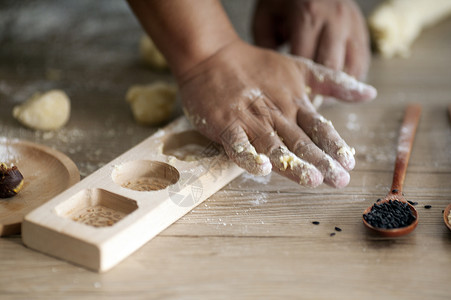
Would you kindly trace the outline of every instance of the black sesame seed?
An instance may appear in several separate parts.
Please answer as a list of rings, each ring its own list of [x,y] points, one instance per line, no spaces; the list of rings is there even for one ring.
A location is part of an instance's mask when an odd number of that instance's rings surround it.
[[[409,225],[416,219],[407,203],[404,203],[397,200],[388,200],[390,201],[379,204],[374,204],[370,211],[366,214],[363,215],[364,220],[372,226],[374,227],[386,229],[398,228],[405,227]]]
[[[379,202],[383,199],[380,198],[375,201],[378,202]]]
[[[429,209],[433,207],[430,205],[425,205],[424,207],[425,209]]]
[[[317,225],[321,224],[320,223],[319,221],[313,221],[312,224]]]
[[[330,233],[330,236],[335,236],[336,234],[337,233],[334,232]]]
[[[341,228],[337,227],[335,227],[335,231],[341,232],[343,230]]]
[[[397,189],[393,189],[392,192],[393,193],[398,193],[398,190]]]

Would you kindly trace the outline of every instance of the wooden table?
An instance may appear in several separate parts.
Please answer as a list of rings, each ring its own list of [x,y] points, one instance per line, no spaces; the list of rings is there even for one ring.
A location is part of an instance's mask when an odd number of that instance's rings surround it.
[[[29,299],[65,297],[75,299],[171,298],[206,299],[218,298],[392,299],[451,299],[451,233],[443,224],[442,211],[451,201],[451,126],[446,107],[451,103],[451,34],[451,18],[433,29],[427,30],[414,45],[410,59],[373,59],[368,81],[379,89],[377,101],[363,105],[340,104],[322,107],[321,111],[357,151],[357,164],[348,187],[337,191],[324,185],[314,190],[300,187],[275,174],[262,178],[242,175],[166,230],[112,270],[104,274],[95,273],[25,248],[19,235],[0,239],[0,298]],[[44,1],[34,4],[30,1],[11,7],[13,2],[0,5],[0,70],[0,136],[29,140],[53,147],[65,153],[74,160],[84,177],[147,137],[157,129],[136,125],[123,97],[131,84],[173,79],[169,73],[153,72],[140,63],[137,56],[137,42],[142,32],[123,1]],[[362,224],[361,215],[364,209],[387,192],[391,182],[396,148],[397,133],[405,106],[411,101],[423,104],[423,112],[405,182],[405,197],[418,203],[420,222],[413,234],[395,239],[382,238],[368,232]],[[72,98],[72,117],[66,128],[54,133],[36,132],[23,128],[11,116],[12,107],[37,91],[60,87]],[[240,33],[248,39],[248,17],[252,2],[226,1],[226,7]],[[334,232],[337,225],[343,232]]]

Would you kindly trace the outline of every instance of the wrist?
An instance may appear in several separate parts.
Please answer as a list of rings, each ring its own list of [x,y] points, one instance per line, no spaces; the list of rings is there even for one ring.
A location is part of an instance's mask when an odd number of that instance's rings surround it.
[[[203,62],[231,44],[240,39],[233,30],[229,32],[212,32],[212,36],[206,36],[206,35],[194,37],[169,50],[165,54],[169,64],[170,68],[177,80],[180,80],[196,66],[200,65]]]
[[[128,0],[130,5],[146,31],[166,58],[173,73],[177,77],[209,57],[238,37],[223,9],[218,0],[205,0],[200,3],[194,1],[178,0],[164,1]]]

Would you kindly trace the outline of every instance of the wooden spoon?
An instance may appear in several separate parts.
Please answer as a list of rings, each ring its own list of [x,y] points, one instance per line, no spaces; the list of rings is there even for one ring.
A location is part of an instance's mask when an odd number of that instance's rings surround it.
[[[414,207],[406,201],[402,194],[402,188],[413,143],[417,127],[421,113],[421,106],[417,104],[409,104],[406,110],[403,123],[400,130],[398,141],[397,154],[391,190],[386,197],[376,204],[381,204],[387,202],[390,200],[397,200],[404,203],[407,203],[415,218],[415,220],[409,225],[405,227],[389,229],[378,228],[371,225],[364,219],[363,220],[364,225],[371,230],[388,237],[394,237],[407,234],[413,231],[416,227],[418,223],[418,213]],[[370,206],[364,211],[364,215],[370,212],[373,206]]]
[[[445,224],[448,228],[450,231],[451,229],[451,223],[448,218],[449,215],[451,211],[451,204],[450,204],[445,208],[443,216]],[[450,121],[451,123],[451,103],[448,108],[449,115]]]
[[[444,220],[445,224],[448,228],[450,231],[451,229],[451,223],[449,219],[448,218],[449,215],[451,211],[451,204],[449,204],[445,209],[443,215]]]

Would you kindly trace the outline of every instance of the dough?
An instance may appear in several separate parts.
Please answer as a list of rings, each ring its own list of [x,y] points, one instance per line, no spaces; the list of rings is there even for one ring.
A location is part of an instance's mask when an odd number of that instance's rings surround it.
[[[167,62],[165,58],[150,38],[146,35],[145,35],[141,37],[139,51],[140,51],[140,55],[143,61],[149,65],[151,67],[159,69],[166,69],[168,66]]]
[[[36,93],[24,103],[13,108],[13,116],[23,125],[32,129],[39,130],[57,130],[66,124],[70,117],[70,100],[64,91],[58,90],[51,90],[42,94],[40,93]]]
[[[451,0],[387,0],[376,8],[373,13],[369,16],[368,20],[373,42],[379,52],[385,57],[389,58],[395,56],[399,56],[408,57],[410,46],[424,28],[431,26],[443,19],[451,13]]]
[[[176,105],[176,101],[177,87],[173,84],[161,82],[156,82],[148,85],[137,85],[130,87],[127,92],[126,99],[129,103],[134,117],[137,122],[144,125],[157,125],[169,120],[173,115]]]

